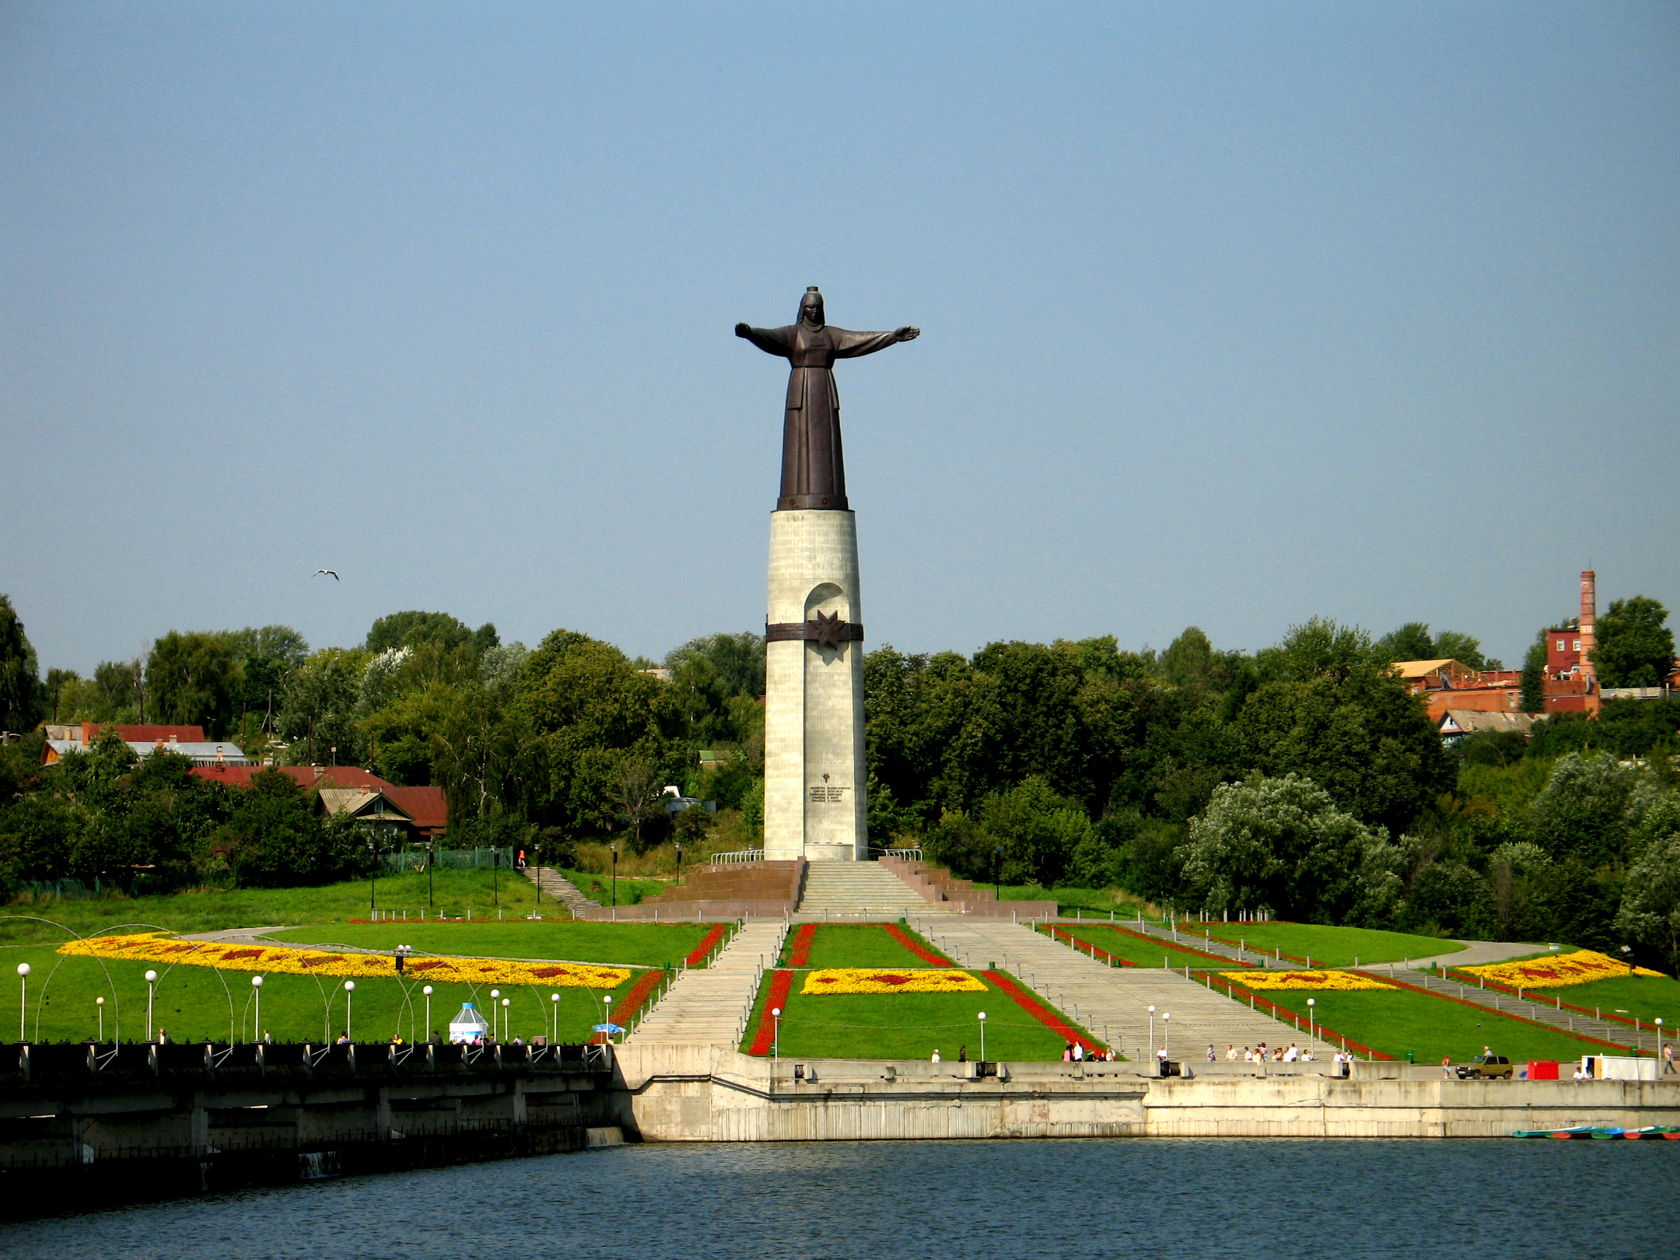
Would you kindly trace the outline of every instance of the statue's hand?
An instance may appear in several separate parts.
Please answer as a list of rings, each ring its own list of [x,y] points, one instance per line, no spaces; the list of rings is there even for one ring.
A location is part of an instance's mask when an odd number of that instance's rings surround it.
[[[895,340],[899,342],[903,342],[915,339],[920,335],[920,329],[915,327],[905,326],[896,330],[895,335]]]
[[[748,337],[750,329],[748,324],[741,322],[735,325],[734,331],[736,336],[744,338]]]

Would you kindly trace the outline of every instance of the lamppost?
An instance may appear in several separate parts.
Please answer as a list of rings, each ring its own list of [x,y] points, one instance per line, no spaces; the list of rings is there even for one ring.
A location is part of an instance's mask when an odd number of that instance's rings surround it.
[[[254,1005],[254,1012],[253,1041],[261,1042],[262,1038],[261,1006],[260,1002],[264,977],[260,975],[252,975],[251,982],[253,987]]]
[[[608,1045],[612,1044],[612,1036],[611,1029],[612,1023],[610,1014],[611,1008],[611,993],[603,992],[601,999],[603,1003],[603,1039]]]
[[[1630,945],[1624,944],[1619,948],[1624,962],[1628,969],[1628,973],[1630,978],[1635,975],[1635,967],[1632,958],[1632,951]]]
[[[394,964],[396,972],[400,975],[405,973],[406,958],[413,952],[412,947],[406,944],[398,944],[393,951]]]
[[[105,1003],[105,999],[102,995],[96,998],[96,1007],[98,1015],[98,1038],[101,1044],[104,1042],[103,1030],[103,1012]]]
[[[346,1011],[345,1034],[347,1039],[351,1038],[352,1024],[352,998],[356,987],[354,981],[348,979],[344,985],[346,996]]]
[[[559,992],[551,992],[551,998],[552,1024],[551,1045],[558,1045],[558,1013],[560,998]]]
[[[782,1011],[780,1007],[774,1007],[771,1012],[773,1019],[773,1059],[779,1059],[779,1021]]]
[[[155,988],[158,978],[158,973],[154,970],[148,969],[144,974],[144,978],[148,985],[147,1017],[146,1024],[146,1041],[151,1042],[153,1038],[153,1021]]]
[[[612,907],[616,909],[616,885],[618,858],[618,845],[614,842],[610,846],[612,858]]]
[[[429,909],[435,905],[434,892],[435,838],[428,840],[428,855],[427,862],[428,884],[428,905]]]
[[[1156,1009],[1155,1005],[1149,1005],[1147,1009],[1149,1017],[1149,1050],[1150,1056],[1153,1060],[1154,1054],[1154,1017]]]
[[[20,1026],[19,1043],[26,1042],[27,978],[32,970],[29,963],[18,963],[16,970],[20,980]]]
[[[425,1000],[425,1026],[427,1030],[427,1040],[429,1040],[432,1032],[431,1023],[431,999],[434,988],[430,985],[425,985],[422,990]]]
[[[994,847],[994,901],[1001,901],[1000,883],[1001,873],[1001,846]]]
[[[1307,1003],[1309,1010],[1309,1031],[1311,1039],[1316,1039],[1316,999],[1309,997]]]
[[[536,905],[540,908],[542,887],[541,882],[541,845],[533,845],[533,858],[536,868],[535,882],[536,888]]]
[[[369,838],[368,845],[370,856],[370,918],[376,918],[376,882],[378,866],[378,850],[376,838]]]
[[[499,989],[490,990],[491,1006],[490,1011],[492,1018],[491,1034],[493,1038],[500,1039],[500,1034],[497,1002],[501,995]]]
[[[680,841],[676,841],[674,845],[676,865],[676,879],[679,886],[681,882],[682,852],[682,846]]]
[[[1162,1051],[1168,1051],[1169,1047],[1169,1038],[1168,1034],[1169,1030],[1170,1012],[1163,1012],[1162,1017]]]
[[[1654,1023],[1656,1030],[1656,1057],[1660,1060],[1662,1055],[1663,1047],[1662,1040],[1663,1018],[1659,1016],[1655,1018]]]
[[[508,1040],[510,1025],[510,1013],[509,1009],[512,999],[504,997],[501,1001],[502,1013],[502,1039],[504,1042]]]
[[[979,1058],[982,1063],[986,1061],[985,1040],[985,1035],[987,1016],[985,1011],[978,1012],[979,1030],[980,1052]]]
[[[499,907],[499,879],[500,849],[496,847],[493,851],[493,903]]]

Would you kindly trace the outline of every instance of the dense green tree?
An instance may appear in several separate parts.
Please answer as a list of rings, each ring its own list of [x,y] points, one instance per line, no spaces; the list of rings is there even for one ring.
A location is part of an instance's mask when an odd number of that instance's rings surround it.
[[[152,720],[162,723],[203,725],[209,740],[226,734],[233,712],[233,700],[240,681],[239,662],[225,636],[213,633],[172,631],[155,642],[146,664],[145,683]]]
[[[1544,711],[1544,679],[1548,655],[1545,631],[1541,631],[1537,638],[1526,651],[1520,677],[1519,706],[1524,713],[1537,714]]]
[[[1080,847],[1089,843],[1093,832],[1091,820],[1077,800],[1056,793],[1042,776],[1032,775],[1015,787],[988,796],[980,806],[980,825],[995,850],[1000,849],[1003,883],[1035,883],[1048,887],[1059,883]]]
[[[448,648],[470,648],[476,653],[479,646],[472,629],[449,613],[416,611],[389,614],[375,621],[369,631],[364,646],[371,653],[377,654],[395,648],[416,647],[423,643],[432,643]],[[483,646],[494,646],[495,634],[493,625],[484,628],[486,641]]]
[[[255,729],[269,733],[276,732],[278,713],[283,703],[285,686],[292,672],[308,657],[308,644],[299,632],[284,625],[268,625],[227,632],[224,637],[239,663],[239,681],[233,697],[233,707],[243,714],[255,714]]]
[[[362,649],[327,648],[316,651],[294,669],[287,681],[279,720],[280,734],[290,742],[289,760],[310,764],[360,764],[367,743],[358,723],[362,680],[371,656]]]
[[[1197,688],[1212,685],[1217,675],[1217,663],[1211,641],[1199,627],[1193,625],[1186,628],[1160,655],[1159,664],[1164,679],[1173,686],[1184,688]]]
[[[1257,653],[1256,664],[1260,682],[1300,682],[1341,684],[1357,676],[1382,671],[1390,663],[1364,630],[1315,617],[1306,622],[1291,626],[1282,643]]]
[[[0,594],[0,732],[26,732],[40,721],[44,711],[44,698],[35,651],[27,637],[24,626],[7,596]]]
[[[1276,778],[1253,777],[1241,783],[1218,787],[1207,809],[1190,823],[1187,837],[1178,852],[1187,893],[1194,905],[1229,914],[1239,910],[1266,910],[1279,917],[1309,922],[1366,925],[1385,923],[1397,903],[1399,855],[1380,828],[1370,827],[1337,805],[1328,792],[1305,778],[1292,774]]]
[[[1673,633],[1667,626],[1667,609],[1659,602],[1644,595],[1611,602],[1609,609],[1597,620],[1595,647],[1592,653],[1592,662],[1602,687],[1658,687],[1667,680],[1675,665],[1675,645]]]
[[[325,822],[316,815],[315,794],[277,771],[255,774],[248,788],[238,792],[229,818],[213,835],[210,842],[240,885],[248,887],[279,887],[325,883],[354,873],[361,854],[350,823],[343,819]]]
[[[533,651],[514,688],[509,710],[530,730],[533,747],[541,761],[541,781],[533,791],[537,822],[558,826],[575,836],[583,831],[613,826],[618,817],[613,782],[623,753],[633,749],[647,751],[670,779],[681,777],[680,750],[672,738],[677,723],[668,685],[638,669],[616,648],[576,632],[556,630]]]
[[[1577,858],[1589,869],[1626,862],[1634,826],[1650,803],[1656,786],[1652,779],[1608,753],[1570,753],[1557,759],[1546,785],[1529,808],[1529,835],[1553,859]]]
[[[1670,974],[1680,973],[1680,794],[1669,792],[1652,807],[1640,825],[1637,847],[1613,928]]]
[[[743,730],[738,721],[750,708],[731,703],[739,698],[756,702],[765,692],[765,647],[761,635],[720,633],[693,640],[667,653],[664,664],[671,677],[672,702],[688,739],[695,748],[745,744],[752,736],[756,721]]]

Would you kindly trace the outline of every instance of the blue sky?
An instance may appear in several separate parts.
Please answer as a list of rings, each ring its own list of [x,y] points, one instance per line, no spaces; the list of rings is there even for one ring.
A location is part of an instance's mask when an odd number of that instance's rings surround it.
[[[734,322],[790,323],[805,285],[821,284],[833,323],[860,330],[918,324],[922,339],[840,367],[850,494],[859,522],[868,641],[917,652],[1114,633],[1124,647],[1161,647],[1195,623],[1221,648],[1260,649],[1315,614],[1383,633],[1410,619],[1469,632],[1514,664],[1539,628],[1575,611],[1577,572],[1597,568],[1601,601],[1648,593],[1680,615],[1680,215],[1680,7],[1672,3],[739,5],[12,3],[0,7],[0,415],[4,441],[0,576],[46,668],[129,658],[165,632],[287,623],[317,646],[357,644],[377,616],[408,608],[446,611],[530,644],[564,626],[652,657],[702,633],[760,629],[786,366],[731,336]]]

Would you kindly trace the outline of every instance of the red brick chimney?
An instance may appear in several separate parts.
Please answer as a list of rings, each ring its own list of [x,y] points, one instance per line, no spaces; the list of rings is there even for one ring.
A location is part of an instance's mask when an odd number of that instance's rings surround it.
[[[1597,680],[1591,658],[1595,645],[1596,597],[1596,576],[1594,571],[1586,570],[1581,573],[1580,588],[1579,636],[1581,643],[1580,665],[1583,677],[1591,684]]]

